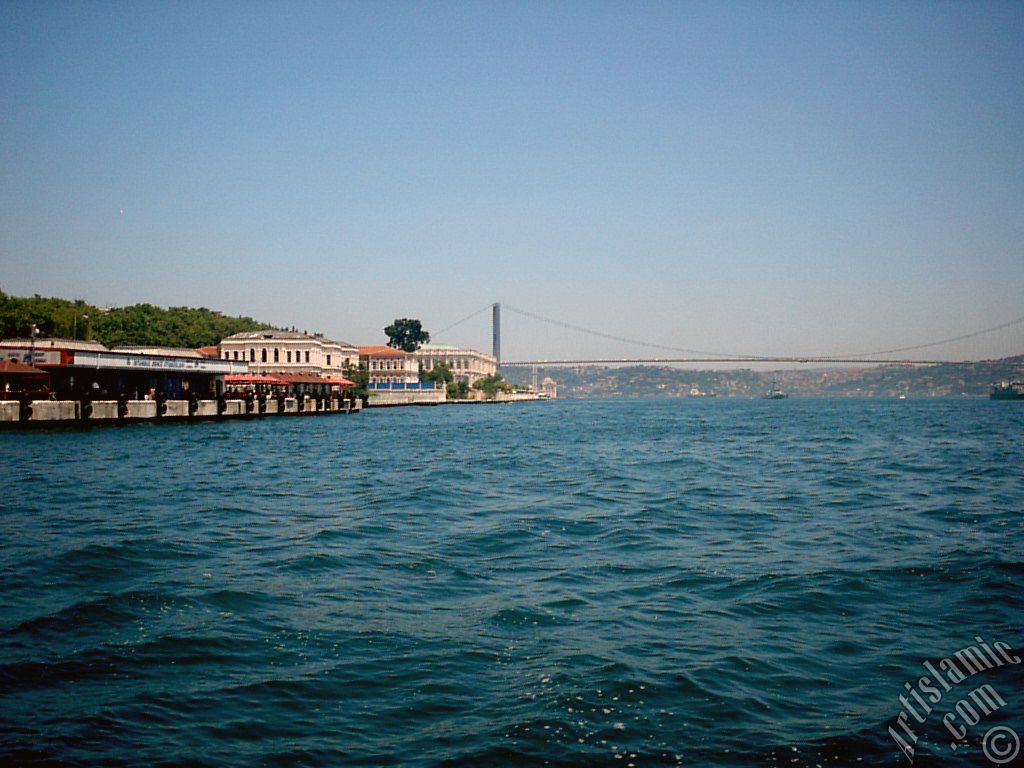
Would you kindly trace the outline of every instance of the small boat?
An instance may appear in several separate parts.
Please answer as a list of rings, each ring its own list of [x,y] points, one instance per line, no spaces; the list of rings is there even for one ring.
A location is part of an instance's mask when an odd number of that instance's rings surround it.
[[[788,394],[783,391],[777,379],[773,379],[772,385],[768,392],[764,396],[764,398],[773,400],[780,399],[784,399],[788,398]]]
[[[993,385],[990,395],[990,399],[997,400],[1013,400],[1024,399],[1024,381],[1004,381],[997,384]]]

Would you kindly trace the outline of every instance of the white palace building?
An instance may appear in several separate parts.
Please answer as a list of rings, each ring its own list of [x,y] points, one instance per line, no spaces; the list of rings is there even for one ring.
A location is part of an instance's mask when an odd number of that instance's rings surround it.
[[[473,349],[434,344],[423,344],[414,354],[423,370],[430,371],[437,363],[442,362],[446,363],[454,375],[455,379],[464,381],[471,386],[478,380],[486,376],[495,374],[497,370],[497,361],[495,357]]]
[[[357,368],[359,361],[358,349],[354,345],[327,339],[319,335],[312,336],[292,331],[264,330],[235,334],[222,340],[219,346],[220,357],[225,360],[248,362],[250,372],[276,374],[309,374],[323,376],[342,375],[348,367]]]

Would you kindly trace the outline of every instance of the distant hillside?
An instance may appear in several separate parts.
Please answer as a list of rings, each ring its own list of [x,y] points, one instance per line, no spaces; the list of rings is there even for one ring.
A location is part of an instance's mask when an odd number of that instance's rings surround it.
[[[794,396],[833,397],[896,397],[901,394],[911,397],[954,396],[986,396],[994,382],[1015,378],[1024,378],[1024,355],[999,360],[944,364],[924,367],[896,366],[770,371],[737,370],[723,371],[695,371],[663,366],[636,366],[617,368],[598,366],[540,369],[539,378],[549,376],[558,383],[560,397],[600,398],[617,397],[689,397],[693,388],[719,396],[760,397],[769,389],[774,378],[778,380],[785,391]],[[507,377],[517,383],[527,383],[531,372],[512,368]]]
[[[270,326],[247,317],[228,317],[206,308],[173,307],[166,309],[147,304],[101,309],[85,302],[37,296],[26,298],[9,296],[0,291],[0,338],[28,338],[32,324],[38,325],[40,337],[95,339],[110,347],[121,345],[152,345],[193,348],[216,344],[224,337],[243,331],[264,329]]]

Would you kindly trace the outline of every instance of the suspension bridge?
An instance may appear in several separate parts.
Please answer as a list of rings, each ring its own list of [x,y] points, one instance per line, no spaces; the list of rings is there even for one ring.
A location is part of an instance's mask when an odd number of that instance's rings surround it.
[[[1024,324],[1024,316],[1002,324],[952,337],[926,343],[855,354],[829,355],[772,355],[744,354],[688,349],[628,338],[553,319],[496,301],[443,328],[434,337],[439,337],[468,321],[486,312],[491,311],[492,353],[502,368],[630,364],[718,364],[769,363],[792,364],[848,364],[925,366],[956,362],[951,360],[919,357],[906,357],[906,353],[914,353],[978,337]],[[564,359],[504,360],[501,353],[501,316],[503,308],[517,315],[553,326],[609,341],[647,348],[673,354],[669,356],[647,357],[616,357],[581,359]]]

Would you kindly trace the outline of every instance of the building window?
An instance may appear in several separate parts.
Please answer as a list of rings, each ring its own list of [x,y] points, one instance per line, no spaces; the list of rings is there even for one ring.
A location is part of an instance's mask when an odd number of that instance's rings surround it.
[[[268,349],[264,348],[261,351],[261,362],[266,363],[267,361],[267,350]]]
[[[307,351],[305,351],[305,362],[308,364],[310,361],[310,353],[307,349]]]
[[[250,362],[255,362],[256,357],[255,356],[255,352],[254,348],[250,348]]]
[[[273,353],[274,363],[278,363],[279,361],[279,349],[275,348]]]
[[[238,360],[239,358],[239,353],[236,349],[233,353],[233,356],[234,360]]]
[[[290,350],[286,352],[286,361],[289,363],[293,362],[292,361],[292,353]]]
[[[327,355],[326,356],[326,364],[328,367],[331,366],[331,355],[329,354]]]

